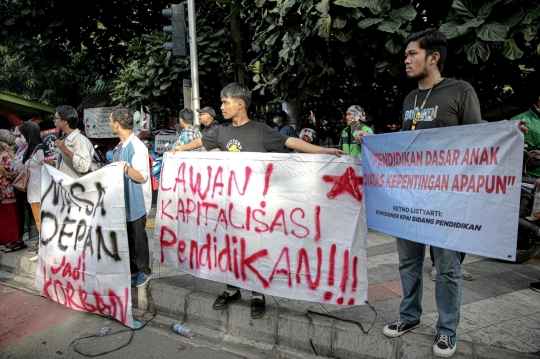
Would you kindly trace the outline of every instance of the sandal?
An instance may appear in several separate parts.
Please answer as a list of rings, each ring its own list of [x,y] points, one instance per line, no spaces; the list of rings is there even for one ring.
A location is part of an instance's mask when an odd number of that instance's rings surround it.
[[[39,243],[34,246],[28,249],[28,252],[37,252],[39,248]]]
[[[9,253],[21,250],[22,249],[27,248],[27,247],[26,243],[22,242],[24,243],[15,243],[7,248],[2,252],[7,253]]]

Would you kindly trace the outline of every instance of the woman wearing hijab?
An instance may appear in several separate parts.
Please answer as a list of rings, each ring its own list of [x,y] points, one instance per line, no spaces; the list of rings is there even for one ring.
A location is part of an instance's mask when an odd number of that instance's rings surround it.
[[[3,252],[11,252],[26,248],[26,245],[22,239],[22,233],[19,225],[20,219],[13,184],[15,178],[17,173],[11,170],[12,163],[8,151],[14,143],[13,136],[9,130],[1,129],[0,132],[0,229],[0,241]]]
[[[27,199],[27,193],[14,188],[15,195],[18,209],[19,209],[20,227],[20,231],[22,235],[27,234],[29,239],[33,238],[38,236],[37,228],[34,220],[30,206]],[[13,135],[15,137],[16,157],[22,161],[28,147],[28,143],[22,141],[18,126],[14,128]],[[28,250],[30,252],[36,252],[38,248],[39,244],[37,244]],[[12,165],[12,170],[16,170],[15,169]]]
[[[26,121],[21,124],[18,129],[21,135],[21,141],[27,143],[28,147],[21,159],[18,159],[12,148],[9,152],[14,168],[19,172],[25,168],[31,172],[27,183],[27,199],[32,211],[38,231],[40,231],[40,198],[41,176],[41,167],[40,163],[44,160],[44,154],[42,149],[40,129],[38,125],[32,121]],[[32,261],[36,261],[38,257],[37,255],[29,259]]]

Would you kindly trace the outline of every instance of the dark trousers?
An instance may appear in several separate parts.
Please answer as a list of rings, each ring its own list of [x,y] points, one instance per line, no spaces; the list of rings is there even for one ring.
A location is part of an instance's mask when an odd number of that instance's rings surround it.
[[[227,283],[227,290],[232,291],[237,291],[241,288],[235,286],[229,285]],[[262,294],[254,291],[253,292],[252,290],[252,295],[259,295]]]
[[[131,272],[134,273],[141,271],[147,274],[151,274],[151,270],[149,264],[149,249],[147,233],[145,229],[146,221],[146,215],[144,215],[140,218],[131,222],[127,222],[127,230],[130,260],[130,264]]]
[[[430,256],[432,264],[432,267],[435,267],[434,260],[434,256],[432,246],[430,246]],[[460,263],[461,265],[465,257],[466,253],[460,252]]]

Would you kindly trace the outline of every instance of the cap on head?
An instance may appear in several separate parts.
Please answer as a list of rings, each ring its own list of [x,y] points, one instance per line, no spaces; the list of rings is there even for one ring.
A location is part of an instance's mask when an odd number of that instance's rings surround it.
[[[282,118],[284,122],[288,122],[287,121],[288,116],[286,112],[282,110],[278,110],[277,112],[276,110],[275,116],[281,117]]]
[[[200,113],[206,113],[210,115],[211,117],[215,118],[216,116],[216,114],[213,108],[211,107],[205,107],[201,109],[197,109],[196,111]]]
[[[348,113],[352,113],[355,121],[365,121],[366,117],[366,115],[365,111],[361,106],[357,105],[353,105],[349,107],[346,112]]]

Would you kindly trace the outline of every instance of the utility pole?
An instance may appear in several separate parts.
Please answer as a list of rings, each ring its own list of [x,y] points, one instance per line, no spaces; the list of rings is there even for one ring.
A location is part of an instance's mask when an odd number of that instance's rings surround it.
[[[200,128],[199,113],[195,110],[200,108],[199,87],[198,62],[197,49],[196,23],[195,4],[195,0],[188,0],[188,17],[189,25],[190,47],[191,80],[192,90],[192,107],[194,114],[194,124],[199,130]]]

